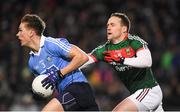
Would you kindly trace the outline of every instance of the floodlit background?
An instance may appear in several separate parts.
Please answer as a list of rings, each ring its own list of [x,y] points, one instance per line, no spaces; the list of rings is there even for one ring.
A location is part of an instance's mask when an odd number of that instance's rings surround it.
[[[65,37],[72,43],[77,45],[83,50],[88,53],[96,47],[106,41],[106,22],[112,12],[123,12],[127,14],[131,21],[131,33],[138,35],[149,43],[149,47],[151,51],[153,60],[153,66],[152,66],[154,74],[160,85],[163,91],[163,106],[165,110],[180,110],[180,41],[180,35],[179,31],[180,27],[180,0],[1,0],[0,3],[0,110],[40,110],[45,105],[48,100],[44,101],[37,101],[33,99],[29,91],[31,87],[33,76],[29,71],[27,67],[27,63],[29,50],[21,47],[16,35],[21,17],[28,13],[38,14],[47,23],[47,27],[45,33],[46,36]],[[90,68],[83,70],[95,91],[95,96],[101,110],[112,110],[114,106],[129,94],[121,82],[117,80],[117,75],[109,66],[104,63],[99,63],[101,64],[91,66]]]

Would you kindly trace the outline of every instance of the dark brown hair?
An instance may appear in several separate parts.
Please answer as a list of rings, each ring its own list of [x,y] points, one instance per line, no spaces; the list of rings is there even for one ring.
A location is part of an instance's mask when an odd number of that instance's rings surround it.
[[[43,33],[45,29],[46,25],[44,21],[38,16],[34,14],[26,14],[21,20],[22,24],[24,22],[28,24],[26,25],[29,29],[30,28],[34,29],[37,35],[41,36]]]
[[[126,17],[128,16],[123,13],[114,12],[116,13],[112,13],[110,17],[114,16],[120,18],[123,25],[127,26],[127,30],[129,33],[130,27],[130,21],[128,17]]]

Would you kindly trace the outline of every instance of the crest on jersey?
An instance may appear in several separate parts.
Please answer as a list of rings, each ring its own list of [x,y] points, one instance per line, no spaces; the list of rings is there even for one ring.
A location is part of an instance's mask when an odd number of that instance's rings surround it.
[[[48,62],[51,62],[52,60],[52,58],[48,56],[47,59]]]
[[[128,47],[126,50],[126,54],[129,55],[131,55],[130,50]]]

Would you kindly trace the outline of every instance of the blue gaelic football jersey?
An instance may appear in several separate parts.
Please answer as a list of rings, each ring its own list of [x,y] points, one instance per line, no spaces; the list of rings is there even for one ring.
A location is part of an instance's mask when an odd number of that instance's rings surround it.
[[[34,53],[33,51],[30,52],[29,65],[29,69],[37,76],[41,74],[46,74],[47,70],[59,70],[63,68],[68,65],[71,60],[68,56],[71,48],[73,46],[64,38],[56,38],[41,36],[40,47],[39,51],[38,53]],[[59,81],[58,84],[57,88],[59,91],[62,90],[68,85],[74,82],[87,82],[87,80],[82,72],[78,69],[77,69],[68,74],[66,74],[64,79]]]

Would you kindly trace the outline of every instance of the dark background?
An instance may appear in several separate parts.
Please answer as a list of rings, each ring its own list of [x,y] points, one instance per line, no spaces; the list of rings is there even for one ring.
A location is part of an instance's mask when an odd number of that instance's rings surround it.
[[[65,36],[72,43],[78,46],[83,50],[88,53],[96,47],[106,41],[106,23],[109,17],[112,12],[122,12],[127,14],[131,21],[131,28],[130,33],[138,35],[149,43],[149,49],[151,50],[153,61],[153,72],[161,87],[163,92],[163,106],[165,110],[180,110],[180,48],[179,44],[180,38],[179,27],[180,21],[180,0],[7,0],[3,1],[1,0],[0,3],[0,110],[40,110],[48,100],[44,101],[37,101],[33,99],[29,91],[30,89],[33,76],[29,71],[27,67],[27,63],[29,50],[21,47],[16,35],[21,17],[28,13],[37,14],[48,24],[44,35],[58,37]],[[117,80],[115,73],[109,66],[101,62],[100,64],[91,66],[91,67],[84,71],[91,84],[94,89],[97,101],[101,110],[112,110],[114,106],[129,94],[121,82]]]

